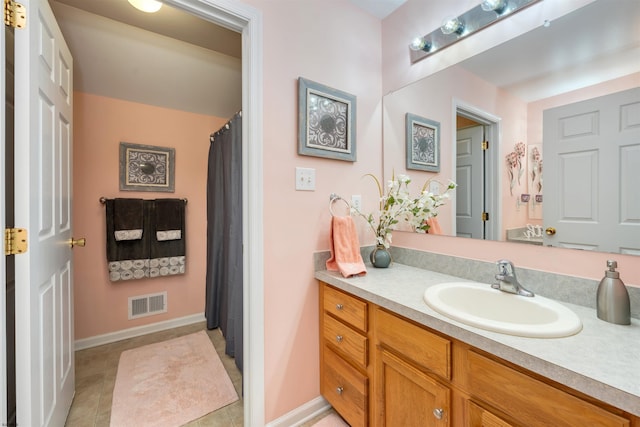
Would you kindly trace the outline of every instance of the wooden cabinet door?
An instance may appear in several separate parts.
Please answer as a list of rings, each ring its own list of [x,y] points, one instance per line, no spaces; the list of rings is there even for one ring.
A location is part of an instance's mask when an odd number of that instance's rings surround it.
[[[390,427],[398,426],[407,427],[417,426],[424,427],[442,427],[449,426],[450,396],[450,390],[426,374],[385,349],[381,347],[377,359],[380,385],[378,389],[376,417],[378,425]]]
[[[518,427],[513,424],[507,422],[485,409],[471,401],[467,401],[468,419],[469,417],[468,427]]]

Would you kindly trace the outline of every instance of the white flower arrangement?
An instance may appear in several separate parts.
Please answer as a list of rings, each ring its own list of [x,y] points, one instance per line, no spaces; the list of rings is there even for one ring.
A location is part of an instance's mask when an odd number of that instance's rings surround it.
[[[426,233],[430,227],[427,220],[438,215],[437,209],[444,204],[449,197],[449,191],[454,189],[456,185],[453,181],[449,182],[445,191],[440,194],[434,194],[428,190],[431,180],[426,181],[417,197],[411,197],[409,191],[410,177],[406,175],[398,175],[397,180],[394,175],[387,185],[385,193],[377,177],[372,174],[366,174],[376,181],[380,197],[379,208],[376,217],[371,213],[367,216],[352,206],[352,212],[365,218],[375,235],[377,244],[389,248],[391,244],[393,228],[402,219],[410,224],[414,231],[420,233]]]

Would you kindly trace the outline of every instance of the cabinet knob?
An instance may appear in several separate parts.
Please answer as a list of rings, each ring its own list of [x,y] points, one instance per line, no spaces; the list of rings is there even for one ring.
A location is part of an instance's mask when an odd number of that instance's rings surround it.
[[[344,389],[343,388],[342,386],[338,386],[336,389],[336,393],[339,395],[341,395],[342,394]]]
[[[555,235],[556,233],[556,229],[553,227],[549,227],[545,229],[545,233],[550,236]]]
[[[336,309],[338,310],[342,310],[343,308],[343,304],[338,303],[337,305],[336,303]]]
[[[336,337],[336,341],[339,343],[341,343],[343,339],[344,338],[340,335],[337,335]]]
[[[440,408],[438,408],[433,410],[434,417],[439,420],[441,420],[442,419],[444,414],[444,410]]]

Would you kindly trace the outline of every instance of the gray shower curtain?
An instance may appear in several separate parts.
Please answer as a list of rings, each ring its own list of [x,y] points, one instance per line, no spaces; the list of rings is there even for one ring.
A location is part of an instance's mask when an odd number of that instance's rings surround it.
[[[241,113],[237,113],[229,122],[218,131],[211,135],[208,168],[207,201],[207,259],[205,315],[208,329],[220,328],[226,340],[226,354],[235,358],[236,364],[242,372],[243,360],[243,274],[242,241],[242,124]]]

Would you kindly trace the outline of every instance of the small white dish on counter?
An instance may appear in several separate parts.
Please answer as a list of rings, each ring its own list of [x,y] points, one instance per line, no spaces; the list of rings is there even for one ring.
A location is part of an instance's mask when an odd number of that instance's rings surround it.
[[[528,297],[521,296],[494,289],[488,284],[473,282],[449,282],[435,285],[428,288],[424,294],[424,300],[429,307],[441,314],[465,324],[487,330],[516,336],[540,338],[556,338],[570,336],[580,332],[582,328],[582,323],[579,317],[567,307],[555,301],[540,296]]]

